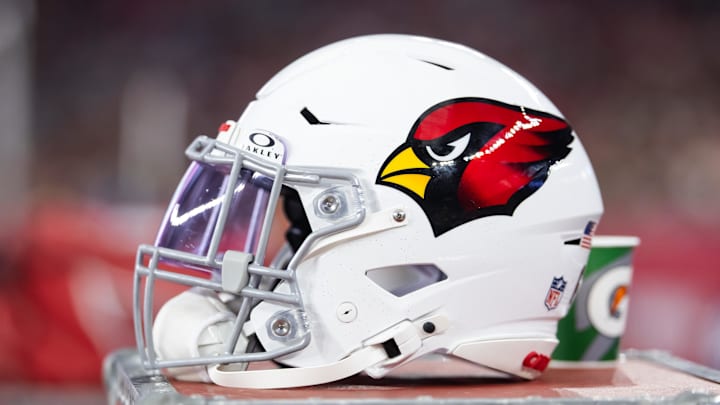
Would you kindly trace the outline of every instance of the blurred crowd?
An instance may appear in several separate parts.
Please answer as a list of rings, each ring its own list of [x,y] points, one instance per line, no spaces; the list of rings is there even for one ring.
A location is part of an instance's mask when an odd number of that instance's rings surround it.
[[[720,368],[720,171],[720,3],[715,1],[646,1],[620,2],[555,0],[545,1],[251,1],[152,1],[0,0],[0,339],[0,380],[99,381],[101,359],[114,349],[132,345],[130,297],[133,256],[137,243],[151,242],[163,210],[186,163],[183,153],[188,141],[201,132],[212,135],[222,121],[236,118],[266,80],[296,57],[325,44],[356,35],[390,32],[419,34],[459,42],[487,53],[527,77],[553,100],[579,134],[589,154],[601,185],[607,211],[597,233],[640,235],[627,333],[623,347],[666,349],[695,361]]]

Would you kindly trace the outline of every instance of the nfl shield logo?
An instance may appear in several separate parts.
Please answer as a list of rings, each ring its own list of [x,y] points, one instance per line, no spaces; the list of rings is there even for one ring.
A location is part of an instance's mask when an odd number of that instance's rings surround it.
[[[560,302],[567,283],[562,276],[558,278],[554,277],[545,299],[545,305],[548,310],[553,310],[558,306]]]

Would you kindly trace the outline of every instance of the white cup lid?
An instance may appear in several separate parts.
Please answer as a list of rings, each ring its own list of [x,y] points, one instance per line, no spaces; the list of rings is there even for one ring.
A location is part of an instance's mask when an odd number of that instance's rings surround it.
[[[640,241],[639,237],[631,236],[605,235],[595,235],[592,239],[592,247],[606,248],[613,247],[635,247],[639,245]]]

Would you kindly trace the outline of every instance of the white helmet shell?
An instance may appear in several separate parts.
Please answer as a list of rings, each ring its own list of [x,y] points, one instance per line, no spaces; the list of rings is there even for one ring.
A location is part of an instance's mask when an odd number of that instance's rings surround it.
[[[403,370],[408,363],[439,355],[475,365],[480,374],[534,378],[544,370],[554,347],[556,323],[567,312],[589,253],[587,243],[603,210],[598,184],[584,148],[557,108],[538,89],[509,68],[472,49],[445,41],[404,35],[375,35],[340,41],[302,57],[278,73],[261,89],[236,123],[226,123],[216,141],[205,140],[192,148],[200,165],[214,165],[224,156],[242,156],[228,162],[260,162],[222,171],[223,175],[256,171],[263,165],[282,173],[272,181],[294,191],[310,231],[283,264],[266,268],[292,274],[256,297],[239,316],[235,334],[254,335],[267,353],[281,354],[272,359],[292,368],[262,373],[214,366],[209,376],[222,385],[275,387],[313,384],[336,380],[361,370],[376,378]],[[244,249],[232,248],[223,253],[223,241],[201,252],[214,264],[221,291],[241,295],[261,288],[265,253],[262,227],[245,226]],[[210,233],[222,233],[237,218],[230,207]],[[161,233],[157,247],[142,246],[140,257],[169,247]],[[172,202],[163,229],[171,228],[173,218],[183,217]],[[268,192],[261,207],[272,206],[279,193]],[[230,263],[251,275],[229,276]],[[296,301],[271,299],[268,294],[299,297]],[[141,265],[141,276],[158,273],[150,266]],[[173,201],[182,201],[188,187],[180,188]],[[305,342],[294,351],[287,348],[302,336]],[[136,327],[140,346],[149,337]],[[243,223],[263,223],[270,213]]]

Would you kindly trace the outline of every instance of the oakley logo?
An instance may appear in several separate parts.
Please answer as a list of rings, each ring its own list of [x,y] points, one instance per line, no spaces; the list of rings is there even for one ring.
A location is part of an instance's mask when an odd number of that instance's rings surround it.
[[[249,136],[250,141],[254,144],[261,147],[271,147],[276,144],[272,138],[265,134],[259,133],[254,133]]]
[[[241,134],[237,142],[239,148],[244,151],[251,153],[264,159],[278,163],[284,163],[286,149],[282,140],[274,134],[259,129],[258,132],[252,132],[248,134]]]

